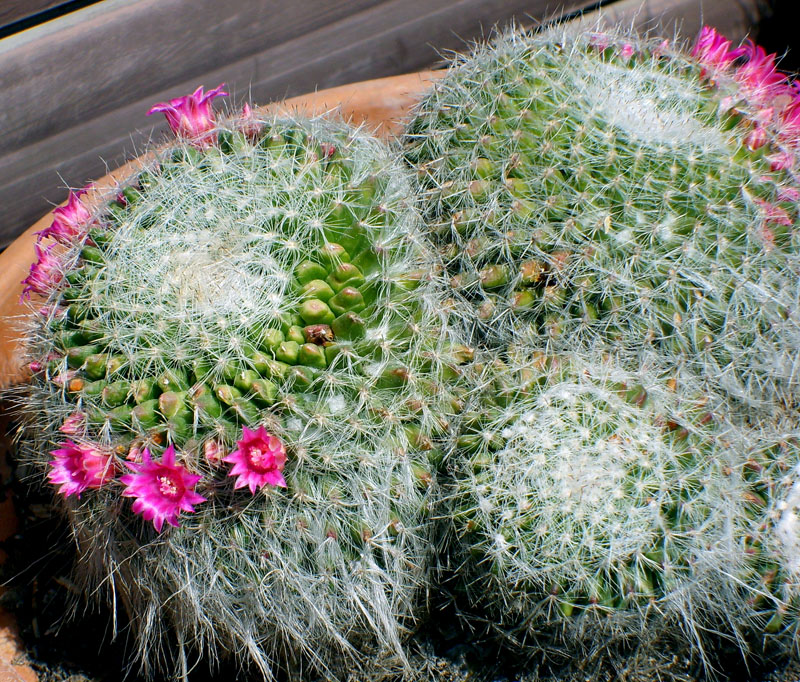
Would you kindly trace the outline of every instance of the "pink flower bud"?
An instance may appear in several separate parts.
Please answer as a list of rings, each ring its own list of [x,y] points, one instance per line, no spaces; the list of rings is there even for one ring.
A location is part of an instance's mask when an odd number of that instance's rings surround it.
[[[52,377],[50,381],[63,388],[66,384],[77,376],[77,370],[69,369],[70,370],[65,370]]]
[[[796,202],[800,197],[800,189],[793,187],[784,187],[779,189],[778,194],[778,200],[781,201]]]
[[[778,152],[778,153],[770,155],[766,157],[770,164],[771,171],[784,170],[788,170],[792,168],[794,164],[795,158],[791,153],[785,152]]]
[[[47,295],[61,283],[63,276],[60,260],[51,253],[55,245],[52,245],[43,251],[36,243],[34,247],[37,255],[37,261],[31,265],[29,275],[21,282],[25,285],[19,302],[30,298],[30,292]]]
[[[238,125],[241,130],[248,138],[253,139],[257,138],[260,134],[264,124],[260,122],[253,113],[249,104],[245,102],[238,123]]]
[[[218,442],[213,440],[208,440],[204,445],[204,454],[208,462],[214,465],[219,464],[222,460],[222,450]]]
[[[85,236],[92,221],[90,212],[80,199],[91,185],[76,192],[70,191],[67,205],[58,207],[53,210],[54,220],[48,228],[38,233],[38,241],[49,236],[62,243],[69,243]]]
[[[654,49],[653,54],[657,56],[664,56],[668,52],[670,47],[670,43],[668,39],[665,39]]]
[[[67,417],[62,425],[59,429],[63,434],[75,436],[83,433],[85,424],[85,415],[80,412],[75,412]]]
[[[767,141],[767,133],[760,125],[750,132],[745,139],[745,144],[752,152],[764,146]]]
[[[755,199],[755,201],[762,210],[765,224],[773,223],[775,224],[789,227],[792,226],[793,222],[786,210],[767,201],[760,199]]]
[[[168,102],[157,103],[148,110],[147,115],[159,112],[164,113],[171,129],[176,136],[186,138],[195,146],[201,149],[207,148],[215,143],[216,139],[215,129],[216,124],[211,104],[214,98],[229,94],[222,91],[224,84],[204,94],[202,86],[190,95],[173,99]]]

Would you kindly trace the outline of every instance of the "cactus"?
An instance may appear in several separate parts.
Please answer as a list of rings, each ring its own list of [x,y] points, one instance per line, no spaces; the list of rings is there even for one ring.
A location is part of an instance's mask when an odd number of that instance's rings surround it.
[[[185,677],[191,652],[232,652],[270,679],[291,662],[316,669],[331,679],[377,655],[403,660],[402,645],[425,589],[432,530],[428,512],[436,486],[437,439],[458,407],[456,395],[444,388],[465,354],[443,326],[431,255],[424,247],[405,169],[379,141],[339,123],[261,117],[250,110],[217,125],[209,106],[219,89],[158,105],[179,137],[96,209],[90,211],[75,192],[40,239],[54,239],[31,269],[25,294],[47,303],[34,316],[28,346],[33,381],[18,398],[24,422],[22,449],[32,465],[58,489],[79,550],[78,572],[88,590],[125,606],[135,633],[142,666],[152,674],[170,657]]]
[[[797,146],[800,130],[800,101],[796,90],[761,48],[750,45],[735,49],[712,29],[705,28],[691,56],[667,43],[624,34],[575,33],[561,28],[542,33],[509,32],[457,62],[418,108],[405,136],[406,159],[416,168],[428,223],[460,300],[459,309],[476,341],[499,349],[522,334],[532,336],[532,344],[561,348],[581,342],[634,348],[649,344],[691,365],[715,387],[756,409],[797,405],[800,390],[797,357],[800,351]]]
[[[704,657],[714,632],[753,655],[789,650],[795,645],[800,609],[797,555],[798,472],[800,449],[796,435],[762,425],[759,429],[728,420],[726,404],[703,389],[690,374],[666,371],[654,361],[633,372],[612,358],[573,355],[526,355],[515,352],[504,361],[494,358],[478,366],[480,381],[459,440],[460,451],[449,496],[455,566],[460,566],[459,583],[473,614],[478,603],[508,632],[554,657],[556,650],[610,658],[634,644],[641,655],[678,642]]]

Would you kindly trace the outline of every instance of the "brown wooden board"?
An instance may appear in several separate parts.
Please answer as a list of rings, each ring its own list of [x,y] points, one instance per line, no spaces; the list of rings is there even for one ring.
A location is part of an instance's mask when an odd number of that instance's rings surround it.
[[[550,0],[272,0],[108,0],[0,41],[0,92],[6,105],[0,108],[0,247],[6,244],[65,194],[64,185],[76,186],[106,171],[101,157],[112,167],[149,135],[154,121],[143,115],[151,103],[188,92],[201,83],[212,88],[224,80],[240,99],[251,91],[253,100],[264,102],[320,88],[422,68],[439,60],[438,50],[464,48],[467,42],[487,32],[494,23],[529,15],[540,21],[552,15]],[[565,0],[561,5],[568,11],[589,5],[589,0]]]

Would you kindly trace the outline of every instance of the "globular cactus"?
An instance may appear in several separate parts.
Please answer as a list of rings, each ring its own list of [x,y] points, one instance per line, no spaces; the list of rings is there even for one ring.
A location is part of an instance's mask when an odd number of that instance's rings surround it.
[[[21,396],[24,454],[58,489],[79,550],[78,572],[90,590],[126,607],[147,672],[171,657],[185,676],[190,652],[233,653],[271,679],[287,664],[309,666],[333,678],[374,656],[403,658],[402,644],[425,589],[431,544],[429,512],[435,489],[436,442],[460,403],[445,387],[466,353],[443,326],[433,258],[424,247],[407,173],[381,142],[339,123],[262,117],[249,110],[218,125],[209,107],[219,89],[158,105],[179,136],[101,206],[90,211],[75,193],[41,237],[55,239],[32,267],[25,293],[47,298],[33,321],[28,347],[33,380]]]
[[[726,404],[705,391],[690,375],[666,371],[654,361],[632,372],[613,357],[521,353],[477,365],[480,379],[459,440],[460,451],[448,496],[453,535],[453,565],[460,567],[457,582],[471,608],[477,603],[515,640],[553,656],[612,658],[635,647],[641,656],[680,645],[714,667],[712,636],[722,637],[756,658],[795,648],[800,611],[797,557],[800,447],[796,437],[776,427],[754,427],[729,421]]]
[[[563,28],[543,33],[509,32],[457,62],[419,106],[405,136],[406,158],[416,167],[428,222],[461,299],[460,311],[478,341],[499,348],[523,334],[533,335],[533,343],[560,349],[581,342],[635,348],[649,344],[691,365],[717,387],[754,408],[797,404],[800,385],[797,360],[800,349],[800,244],[798,234],[800,99],[792,83],[775,68],[774,56],[751,44],[734,50],[729,42],[706,27],[690,56],[664,41],[642,39],[623,33],[575,33]]]

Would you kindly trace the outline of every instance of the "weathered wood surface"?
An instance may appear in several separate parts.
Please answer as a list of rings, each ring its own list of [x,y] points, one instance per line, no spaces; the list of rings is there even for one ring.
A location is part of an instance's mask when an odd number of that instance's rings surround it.
[[[0,31],[7,25],[27,19],[35,15],[65,4],[65,0],[0,0]]]
[[[0,89],[4,105],[0,109],[0,249],[53,204],[63,200],[65,186],[78,186],[129,158],[152,135],[160,136],[164,125],[143,115],[151,103],[189,92],[201,83],[210,88],[225,80],[237,102],[244,98],[264,102],[359,80],[409,72],[437,63],[440,51],[465,48],[469,41],[514,18],[527,24],[544,21],[596,4],[589,0],[291,0],[192,0],[190,13],[186,11],[187,0],[106,0],[0,41]],[[705,18],[741,36],[760,0],[705,0]],[[644,6],[636,21],[664,11],[684,17],[684,35],[693,36],[700,24],[702,0],[635,0],[634,7]],[[623,0],[626,21],[634,8]]]

